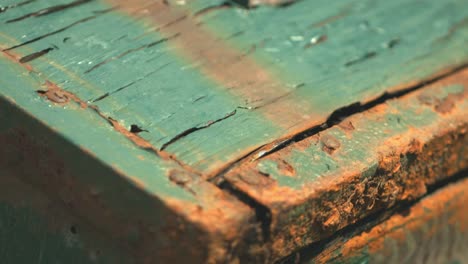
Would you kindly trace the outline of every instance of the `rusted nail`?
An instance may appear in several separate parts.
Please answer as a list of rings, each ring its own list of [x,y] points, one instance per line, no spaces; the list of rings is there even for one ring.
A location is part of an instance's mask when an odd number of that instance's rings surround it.
[[[169,178],[170,180],[178,185],[184,186],[192,180],[192,178],[188,173],[178,170],[171,170],[169,173]]]
[[[331,135],[325,135],[321,137],[321,142],[323,146],[321,149],[329,154],[333,154],[341,145],[339,141],[334,137]]]

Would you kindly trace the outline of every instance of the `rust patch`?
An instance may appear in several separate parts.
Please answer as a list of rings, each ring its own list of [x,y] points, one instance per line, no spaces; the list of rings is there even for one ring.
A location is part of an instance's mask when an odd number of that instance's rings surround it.
[[[464,98],[465,94],[465,92],[461,92],[461,93],[454,94],[452,93],[450,94],[442,100],[435,105],[435,110],[440,113],[443,114],[445,114],[450,113],[455,106],[456,102],[459,101]]]
[[[367,247],[372,255],[386,254],[385,241],[390,239],[396,242],[396,246],[402,249],[407,247],[408,237],[415,238],[421,243],[426,240],[430,240],[442,238],[443,240],[439,240],[435,245],[443,245],[456,247],[461,245],[454,245],[450,240],[455,238],[456,235],[466,236],[468,219],[468,212],[464,209],[465,205],[468,201],[468,196],[466,190],[468,187],[468,180],[466,180],[448,186],[425,198],[410,208],[408,214],[395,214],[387,220],[380,224],[360,234],[349,239],[342,244],[338,243],[332,251],[334,251],[338,248],[341,254],[340,258],[346,259],[360,253]],[[327,253],[331,253],[329,249],[322,252],[316,259],[323,261],[328,259]],[[425,248],[415,247],[414,252],[410,252],[414,257],[418,251],[423,251],[438,250],[434,248]],[[449,253],[452,249],[447,248]],[[447,254],[446,258],[452,257]],[[454,231],[447,231],[452,228]],[[429,232],[423,231],[429,229]],[[464,234],[455,234],[459,232]]]
[[[44,97],[50,101],[54,103],[59,105],[63,105],[67,104],[70,100],[72,100],[81,106],[81,108],[87,108],[87,104],[80,99],[75,95],[69,92],[64,90],[58,86],[54,83],[53,83],[48,80],[46,80],[44,85],[46,88],[46,90],[38,90],[37,92],[40,96]]]
[[[177,170],[172,170],[169,172],[169,176],[168,176],[170,180],[178,185],[183,186],[192,181],[192,177],[190,175],[183,171]]]
[[[22,57],[10,51],[6,51],[4,46],[0,46],[0,49],[5,56],[7,58],[12,61],[16,64],[18,64],[25,68],[27,71],[32,72],[33,72],[33,69],[31,65],[29,64],[20,62],[22,58]]]
[[[341,122],[337,125],[345,131],[353,131],[355,128],[353,124],[350,120],[345,120]]]
[[[288,176],[292,177],[295,176],[296,172],[293,166],[289,164],[286,160],[282,159],[281,158],[277,164],[279,170],[282,175]]]
[[[409,127],[407,131],[391,136],[384,136],[379,144],[370,145],[372,156],[369,163],[356,160],[348,166],[337,168],[333,174],[294,188],[280,185],[272,179],[266,187],[261,184],[252,185],[247,181],[239,180],[247,176],[255,182],[254,176],[266,178],[257,171],[258,160],[242,163],[225,174],[224,178],[236,187],[251,196],[272,211],[271,244],[273,259],[289,255],[294,250],[322,239],[376,211],[392,207],[397,203],[417,199],[427,192],[427,186],[440,181],[468,166],[466,152],[468,124],[461,108],[456,105],[448,115],[438,118],[436,122],[417,129]],[[409,104],[415,106],[419,100],[421,107],[428,110],[424,99],[420,95],[426,92],[430,94],[439,94],[441,88],[460,84],[466,87],[467,83],[468,70],[465,69],[449,77],[436,82],[417,91],[398,98],[402,105]],[[380,104],[367,111],[349,117],[344,121],[350,121],[355,129],[348,132],[348,138],[352,140],[354,133],[362,133],[358,128],[364,122],[385,122],[385,115],[401,114],[390,104]],[[277,162],[287,157],[291,151],[317,142],[317,133],[313,137],[309,137],[298,144],[294,143],[279,151],[271,154],[267,158]],[[333,139],[329,140],[322,134],[318,142],[327,149],[335,149],[339,146]],[[308,153],[313,162],[320,162]],[[300,177],[307,177],[306,172]]]
[[[435,111],[441,114],[447,114],[451,112],[455,106],[457,102],[463,100],[466,96],[468,89],[465,85],[464,90],[457,93],[449,93],[448,95],[441,99],[436,97],[435,95],[424,93],[418,96],[418,100],[422,103],[429,106],[433,106]],[[466,78],[468,78],[468,74],[466,74]]]
[[[322,145],[322,150],[326,152],[331,155],[332,154],[337,150],[340,148],[341,144],[334,136],[327,134],[320,137],[320,138]]]

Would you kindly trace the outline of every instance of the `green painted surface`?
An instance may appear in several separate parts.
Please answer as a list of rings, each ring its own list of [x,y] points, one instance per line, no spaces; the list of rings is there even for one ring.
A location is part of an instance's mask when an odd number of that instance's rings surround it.
[[[322,251],[315,255],[307,255],[312,248],[302,250],[302,263],[312,264],[317,263],[344,263],[348,264],[369,263],[416,263],[423,262],[446,263],[463,263],[467,253],[465,249],[468,242],[467,231],[464,227],[468,215],[463,209],[468,196],[466,190],[468,182],[465,178],[443,187],[404,209],[404,214],[395,214],[387,219],[378,221],[370,221],[365,228],[361,226],[344,235],[337,237],[329,242]]]
[[[236,7],[214,10],[190,19],[201,22],[200,30],[207,30],[241,56],[256,46],[247,56],[280,80],[281,90],[274,87],[253,87],[248,89],[268,90],[263,98],[244,92],[238,94],[235,89],[210,79],[204,72],[203,66],[181,54],[185,51],[173,45],[171,40],[156,44],[161,39],[169,37],[153,29],[158,27],[145,20],[137,20],[117,11],[98,12],[109,8],[110,4],[100,1],[94,1],[45,16],[32,17],[13,23],[4,22],[30,12],[64,2],[48,0],[36,2],[1,13],[2,46],[9,47],[73,24],[70,28],[13,50],[24,56],[53,46],[57,48],[30,63],[44,76],[84,100],[92,101],[108,93],[108,97],[92,103],[127,127],[136,124],[149,131],[140,134],[158,148],[189,129],[202,127],[235,111],[236,115],[188,134],[167,147],[178,159],[202,172],[210,173],[261,145],[267,143],[307,125],[319,124],[335,109],[359,101],[365,101],[380,95],[389,88],[419,80],[455,65],[466,63],[468,34],[466,28],[467,6],[464,0],[411,2],[405,1],[337,1],[301,1],[287,8],[262,7],[247,11]],[[192,1],[185,5],[173,4],[172,9],[188,10],[188,16],[208,6],[217,5],[220,1]],[[242,109],[237,107],[256,108],[272,95],[287,100],[281,107],[286,109]],[[283,120],[275,111],[298,112],[297,120]],[[326,41],[307,47],[311,40],[326,36]],[[93,67],[104,61],[108,62],[87,73]],[[227,65],[239,62],[226,60]],[[185,43],[189,51],[191,43]]]
[[[11,129],[21,129],[36,141],[55,152],[53,156],[30,153],[34,159],[31,164],[21,158],[24,154],[15,149],[16,145],[12,145],[10,156],[18,170],[27,172],[26,179],[39,185],[50,186],[49,181],[71,188],[50,189],[46,190],[56,199],[71,200],[77,199],[81,196],[97,196],[102,206],[109,210],[98,213],[85,206],[76,207],[76,213],[106,230],[108,236],[132,245],[159,248],[169,247],[175,251],[162,250],[143,253],[170,256],[177,251],[177,247],[186,248],[192,246],[198,249],[183,255],[176,254],[171,257],[189,258],[194,254],[194,262],[201,262],[211,253],[210,243],[215,243],[212,248],[223,248],[227,245],[213,242],[220,238],[228,244],[232,238],[225,238],[226,233],[247,228],[244,223],[252,214],[249,208],[224,194],[210,183],[200,181],[195,179],[184,186],[180,186],[170,180],[169,175],[173,170],[185,172],[176,162],[160,158],[154,153],[138,147],[121,134],[115,131],[109,123],[90,108],[83,109],[78,104],[71,102],[64,106],[56,105],[37,94],[35,90],[44,89],[45,77],[35,72],[29,72],[20,65],[12,62],[5,56],[0,56],[0,66],[2,73],[0,83],[1,98],[0,103],[2,109],[0,135],[9,135],[16,141]],[[213,222],[212,215],[215,210],[219,218],[232,223],[229,227],[220,222]],[[56,159],[64,160],[64,169],[56,168]],[[152,240],[144,242],[148,235],[148,229],[152,230]],[[63,177],[53,178],[63,169]],[[9,152],[9,148],[5,146],[0,153]],[[47,172],[49,165],[53,168],[50,176]],[[183,235],[184,241],[174,238]],[[202,240],[204,243],[193,242]],[[25,161],[28,165],[21,165]],[[120,225],[121,229],[114,229]],[[108,220],[109,224],[102,223]]]
[[[356,129],[352,132],[351,136],[339,126],[332,127],[322,134],[332,136],[340,142],[339,150],[332,155],[323,150],[323,144],[318,140],[305,149],[293,149],[281,158],[294,168],[296,173],[293,177],[282,172],[277,162],[266,157],[258,162],[257,169],[263,173],[267,174],[281,186],[285,186],[300,191],[304,185],[312,184],[318,180],[344,174],[351,168],[355,171],[360,171],[363,178],[374,176],[379,165],[379,148],[383,143],[392,138],[404,134],[413,129],[419,141],[426,142],[435,136],[431,133],[421,133],[416,130],[424,131],[426,127],[442,122],[445,118],[430,107],[422,107],[417,97],[403,103],[399,101],[389,101],[387,110],[376,118],[367,119],[365,116],[353,117],[353,125]],[[463,93],[464,89],[463,85],[451,85],[432,93],[437,98],[443,99],[450,93]],[[468,101],[464,100],[458,104],[460,111],[464,112],[468,111]],[[402,160],[402,166],[406,167],[408,160]]]
[[[355,114],[336,125],[302,141],[291,145],[272,154],[257,160],[246,161],[242,167],[235,168],[224,176],[229,182],[271,210],[271,240],[279,254],[284,256],[294,248],[298,248],[320,240],[338,230],[361,219],[378,210],[384,210],[403,200],[412,200],[424,194],[427,186],[466,168],[468,154],[466,147],[468,143],[465,135],[467,120],[464,115],[468,110],[468,101],[466,97],[466,86],[467,74],[466,69],[456,77],[441,83],[433,85],[394,100],[389,100],[381,105],[362,113]],[[449,98],[457,98],[449,104],[448,110],[436,110]],[[325,147],[330,140],[336,147],[335,151],[327,152]]]
[[[28,17],[16,22],[6,23],[25,14],[63,3],[58,0],[38,0],[23,6],[12,8],[0,14],[0,47],[5,50],[0,56],[0,104],[10,112],[0,113],[0,134],[22,124],[38,138],[43,139],[65,159],[79,182],[86,186],[97,188],[115,213],[130,223],[139,223],[140,217],[157,229],[159,248],[175,242],[170,232],[161,231],[176,218],[182,223],[174,229],[186,233],[188,243],[204,249],[213,245],[217,254],[233,247],[239,238],[231,236],[253,217],[253,210],[197,176],[189,182],[177,185],[169,177],[172,171],[192,170],[206,177],[258,147],[322,122],[336,109],[358,101],[366,102],[382,94],[423,80],[441,72],[468,63],[467,1],[461,0],[435,1],[301,1],[286,8],[262,7],[247,11],[236,7],[220,8],[193,15],[208,6],[218,5],[221,1],[193,1],[183,5],[179,2],[167,8],[187,13],[187,20],[197,24],[196,32],[212,37],[203,48],[192,48],[203,43],[192,43],[180,36],[188,32],[171,32],[172,25],[158,23],[156,15],[129,14],[124,8],[109,9],[116,1],[94,1],[53,13]],[[297,192],[306,185],[344,173],[351,166],[364,177],[372,176],[377,168],[375,154],[368,151],[387,138],[445,120],[427,106],[400,105],[389,101],[389,108],[401,113],[387,113],[379,119],[360,123],[351,137],[336,127],[326,131],[342,142],[340,151],[332,157],[321,150],[320,142],[305,149],[295,148],[281,159],[294,166],[296,177],[284,176],[277,163],[269,158],[262,159],[254,169],[267,174],[280,186]],[[111,127],[109,123],[90,108],[83,109],[74,103],[58,106],[37,95],[36,90],[45,90],[45,81],[50,81],[98,109],[102,115],[113,118],[129,130],[132,123],[146,130],[138,134],[158,149],[164,148],[173,159],[160,157],[135,145]],[[299,219],[309,204],[296,205],[304,200],[294,200],[292,210],[282,216],[281,229],[294,222],[309,229],[310,219]],[[257,72],[223,73],[235,64],[250,70],[255,65],[268,76],[256,76]],[[48,49],[43,55],[26,63],[11,60],[7,53],[24,57]],[[238,187],[268,207],[277,203],[270,204],[255,187],[246,191],[244,186]],[[143,240],[143,235],[135,228],[125,231],[124,238],[131,243]],[[294,248],[311,242],[311,236],[295,237]],[[217,49],[229,55],[225,61],[210,51]],[[455,85],[445,89],[441,96],[460,87]],[[466,109],[466,100],[457,107]],[[275,199],[285,199],[282,192]],[[256,83],[256,78],[269,80]],[[210,69],[208,62],[216,61]],[[212,237],[205,241],[205,233]]]

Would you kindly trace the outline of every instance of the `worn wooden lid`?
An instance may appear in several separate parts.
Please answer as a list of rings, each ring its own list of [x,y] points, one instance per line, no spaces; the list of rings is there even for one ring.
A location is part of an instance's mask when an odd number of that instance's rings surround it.
[[[121,0],[25,1],[6,0],[0,9],[0,106],[1,166],[50,195],[72,204],[77,214],[101,229],[139,259],[151,264],[155,260],[205,262],[243,261],[269,262],[278,260],[301,248],[326,238],[335,232],[368,216],[402,202],[422,197],[429,186],[467,168],[468,52],[468,3],[463,0],[435,1],[299,1],[284,5],[248,9],[233,3],[214,0],[126,1]]]

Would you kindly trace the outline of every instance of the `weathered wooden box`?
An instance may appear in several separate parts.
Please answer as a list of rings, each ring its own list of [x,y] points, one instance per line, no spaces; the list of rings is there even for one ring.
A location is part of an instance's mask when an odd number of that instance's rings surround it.
[[[396,263],[462,263],[468,260],[468,136],[468,4],[467,0],[381,1],[294,1],[275,6],[254,2],[236,3],[217,0],[1,0],[0,15],[0,263]]]

